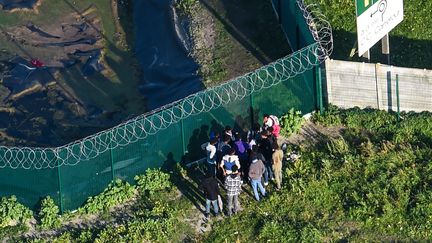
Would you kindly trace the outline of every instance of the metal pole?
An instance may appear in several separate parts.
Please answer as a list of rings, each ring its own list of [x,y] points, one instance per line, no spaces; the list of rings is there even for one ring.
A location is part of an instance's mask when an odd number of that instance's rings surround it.
[[[399,77],[397,73],[396,75],[396,88],[397,104],[397,119],[399,123],[400,120],[400,104],[399,89]]]
[[[367,61],[369,64],[370,62],[370,50],[369,50],[363,54],[362,57],[368,60]]]
[[[63,214],[64,210],[63,202],[62,197],[62,190],[61,175],[60,164],[58,159],[56,158],[57,169],[58,175],[58,179],[59,195],[60,211],[61,214]]]
[[[109,147],[110,153],[111,167],[112,181],[116,180],[115,179],[114,163],[113,152],[112,146],[111,145],[113,137],[112,132],[107,133],[109,134],[110,142],[110,149]]]
[[[249,87],[251,91],[250,96],[250,110],[251,124],[251,128],[253,128],[254,124],[254,104],[253,91],[253,87],[251,83],[249,83]]]
[[[185,137],[184,130],[184,122],[183,118],[181,118],[180,123],[181,129],[180,127],[181,131],[181,135],[182,149],[183,157],[186,153]]]
[[[382,47],[383,61],[381,62],[388,64],[386,65],[391,65],[390,52],[389,34],[387,33],[382,39]]]
[[[321,67],[320,65],[316,67],[316,76],[317,94],[317,101],[318,107],[320,111],[321,115],[324,111],[323,102],[322,82]]]

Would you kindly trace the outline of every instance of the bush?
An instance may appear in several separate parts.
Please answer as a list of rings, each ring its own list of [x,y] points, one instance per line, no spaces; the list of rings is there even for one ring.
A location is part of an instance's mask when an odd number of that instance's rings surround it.
[[[33,216],[32,211],[18,202],[16,197],[14,196],[10,196],[12,197],[2,197],[0,203],[0,228],[6,227],[7,226],[11,226],[23,223],[25,223],[31,219],[33,218]]]
[[[43,199],[41,203],[41,207],[40,211],[38,215],[40,219],[41,223],[40,227],[43,229],[51,229],[60,227],[61,223],[60,217],[59,214],[59,209],[57,205],[55,204],[53,199],[48,196],[44,199]]]
[[[304,122],[304,120],[302,116],[300,111],[295,111],[292,107],[287,113],[280,118],[280,124],[281,128],[280,133],[283,136],[288,137],[295,133],[299,132]]]
[[[86,203],[82,208],[78,209],[79,212],[88,214],[106,212],[113,207],[129,200],[135,195],[136,191],[135,187],[126,182],[124,182],[119,179],[109,184],[107,188],[100,194],[94,197],[89,197]]]
[[[153,194],[158,191],[164,190],[172,187],[172,183],[170,181],[170,175],[161,171],[160,169],[147,169],[146,174],[137,176],[135,176],[135,179],[137,184],[138,190],[142,192],[146,192],[152,195]]]

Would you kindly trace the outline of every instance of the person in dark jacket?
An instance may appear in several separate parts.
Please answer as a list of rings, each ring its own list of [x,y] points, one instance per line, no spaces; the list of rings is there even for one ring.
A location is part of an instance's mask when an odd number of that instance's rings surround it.
[[[218,182],[215,177],[211,172],[208,172],[205,179],[202,182],[201,188],[203,189],[205,198],[206,198],[206,209],[205,216],[208,217],[210,213],[210,208],[212,204],[213,206],[215,216],[217,216],[219,212],[218,203],[218,196],[220,195]]]
[[[274,177],[272,167],[272,156],[273,152],[272,145],[268,137],[268,131],[264,130],[261,134],[261,139],[259,143],[259,151],[261,152],[265,159],[264,163],[265,167],[264,180],[264,186],[268,185],[269,178],[270,179],[274,180]]]

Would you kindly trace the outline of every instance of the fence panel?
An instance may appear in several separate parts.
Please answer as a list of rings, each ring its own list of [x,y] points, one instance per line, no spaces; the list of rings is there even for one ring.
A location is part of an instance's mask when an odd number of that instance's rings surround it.
[[[111,162],[110,151],[105,151],[97,156],[96,158],[85,161],[82,161],[72,166],[65,165],[59,167],[60,178],[62,197],[63,210],[72,210],[77,208],[85,202],[89,196],[98,194],[103,191],[112,179]],[[83,150],[83,148],[76,145],[71,149],[76,150]],[[67,152],[60,152],[60,155]],[[107,134],[103,135],[107,137]]]

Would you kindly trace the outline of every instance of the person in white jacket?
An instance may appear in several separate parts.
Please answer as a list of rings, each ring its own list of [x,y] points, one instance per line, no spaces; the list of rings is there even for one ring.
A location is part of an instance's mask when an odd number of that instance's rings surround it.
[[[232,169],[235,164],[239,170],[240,166],[240,164],[239,159],[237,155],[235,155],[235,149],[233,148],[231,148],[228,154],[224,156],[223,157],[220,166],[221,170],[222,169],[224,176],[230,175],[232,173]]]
[[[202,150],[206,150],[206,160],[208,168],[208,171],[211,175],[216,176],[216,146],[215,146],[218,141],[218,139],[217,138],[213,138],[207,143],[205,143],[201,145]]]

